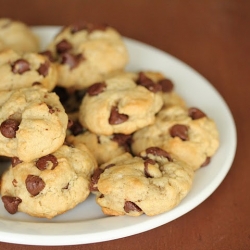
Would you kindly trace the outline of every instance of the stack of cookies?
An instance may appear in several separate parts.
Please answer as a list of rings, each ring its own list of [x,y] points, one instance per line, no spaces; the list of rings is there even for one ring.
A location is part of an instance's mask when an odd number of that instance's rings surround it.
[[[112,27],[102,24],[83,23],[64,27],[53,39],[43,52],[34,46],[39,42],[25,24],[7,19],[0,20],[0,107],[0,156],[9,158],[11,162],[10,166],[1,177],[1,195],[4,206],[9,213],[14,214],[19,211],[38,217],[52,218],[69,210],[87,199],[90,193],[96,196],[96,203],[106,215],[122,215],[137,216],[144,214],[151,216],[165,212],[176,206],[187,194],[191,188],[195,171],[201,167],[207,165],[219,146],[219,137],[215,122],[197,107],[187,107],[186,103],[174,90],[174,83],[160,72],[150,71],[128,72],[124,69],[129,61],[128,51],[120,34]],[[23,38],[23,44],[34,43],[29,50],[20,42],[19,47],[11,36],[15,25],[15,32],[30,33]]]

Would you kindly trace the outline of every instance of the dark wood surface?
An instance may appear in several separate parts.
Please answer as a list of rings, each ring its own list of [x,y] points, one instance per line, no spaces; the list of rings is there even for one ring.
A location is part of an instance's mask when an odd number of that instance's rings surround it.
[[[250,155],[249,145],[250,139],[250,93],[250,1],[246,0],[153,0],[111,0],[55,0],[51,1],[47,0],[0,0],[0,17],[8,17],[21,20],[30,25],[65,25],[76,21],[83,20],[108,23],[116,28],[124,35],[152,45],[171,54],[185,62],[198,71],[212,83],[225,99],[233,114],[236,123],[238,136],[238,145],[235,159],[229,173],[216,191],[200,205],[185,215],[171,222],[147,232],[121,239],[94,244],[54,247],[50,246],[46,247],[28,246],[4,243],[0,243],[0,249],[9,250],[57,249],[74,250],[83,249],[88,250],[107,249],[111,250],[132,249],[162,249],[181,250],[206,249],[245,250],[250,249]]]

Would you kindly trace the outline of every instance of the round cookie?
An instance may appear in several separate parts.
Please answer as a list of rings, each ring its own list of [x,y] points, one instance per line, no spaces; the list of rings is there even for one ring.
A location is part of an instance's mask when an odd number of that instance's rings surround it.
[[[90,192],[89,189],[90,178],[97,166],[95,159],[86,147],[82,144],[79,144],[74,147],[71,147],[64,145],[52,154],[47,155],[30,162],[23,162],[17,161],[14,157],[12,160],[12,164],[8,170],[4,173],[2,177],[1,192],[2,200],[7,211],[12,214],[16,213],[18,211],[23,212],[36,217],[52,218],[73,208],[87,198]]]
[[[54,88],[57,82],[58,74],[56,65],[48,60],[47,57],[36,53],[18,53],[13,50],[9,49],[4,51],[0,53],[0,91],[10,90],[22,88],[29,87],[33,85],[40,85],[50,90]]]
[[[65,139],[68,122],[68,117],[56,94],[48,92],[46,89],[36,86],[10,91],[0,92],[0,151],[3,156],[13,157],[17,157],[21,160],[26,161],[30,161],[36,158],[49,154],[59,148],[63,143]]]
[[[59,63],[58,71],[59,73],[58,86],[68,88],[72,87],[75,89],[84,89],[96,82],[102,81],[106,74],[115,71],[123,69],[128,62],[128,52],[124,42],[120,34],[113,28],[107,25],[102,25],[87,23],[84,22],[80,24],[67,26],[62,29],[55,37],[52,42],[48,45],[46,53]]]
[[[155,122],[155,115],[161,108],[163,104],[162,96],[153,91],[147,89],[146,87],[139,85],[133,80],[125,75],[121,74],[109,78],[104,81],[92,85],[88,88],[87,92],[82,101],[79,112],[79,120],[82,125],[93,133],[100,135],[111,135],[117,133],[126,134],[130,134],[139,129]]]
[[[168,211],[178,205],[183,198],[187,195],[192,185],[194,172],[189,166],[182,162],[174,159],[165,151],[159,148],[149,148],[141,153],[141,157],[132,157],[128,152],[122,155],[101,166],[92,177],[91,186],[91,191],[96,193],[96,201],[101,207],[103,212],[108,215],[121,215],[138,216],[144,213],[149,216],[156,215]]]
[[[76,142],[80,142],[85,144],[92,153],[97,161],[98,165],[100,165],[111,160],[111,159],[124,153],[130,151],[129,145],[130,143],[131,137],[130,135],[118,134],[114,134],[110,136],[100,135],[99,136],[89,131],[85,131],[84,133],[79,134],[75,136],[71,135],[66,138],[67,142],[74,145]]]
[[[12,20],[8,18],[0,18],[0,51],[4,50],[5,49],[12,49],[19,52],[38,52],[40,44],[39,43],[39,39],[26,24],[20,21],[14,20]]]
[[[210,159],[214,154],[218,148],[219,144],[219,134],[215,122],[199,109],[193,108],[185,109],[179,106],[173,106],[164,109],[158,113],[155,124],[146,127],[134,133],[133,135],[131,148],[133,153],[137,155],[142,151],[149,147],[156,146],[165,150],[192,167],[195,170],[203,166],[208,164]]]

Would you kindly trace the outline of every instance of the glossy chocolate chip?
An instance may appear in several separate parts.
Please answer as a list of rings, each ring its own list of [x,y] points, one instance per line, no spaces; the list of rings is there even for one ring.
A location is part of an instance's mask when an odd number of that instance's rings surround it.
[[[49,71],[50,65],[49,61],[45,61],[42,65],[41,63],[37,71],[39,74],[45,77],[47,76]]]
[[[22,160],[21,160],[17,157],[12,157],[11,159],[11,163],[12,167],[14,167],[19,164],[23,162]]]
[[[157,156],[165,157],[166,158],[170,161],[172,161],[172,159],[170,155],[164,150],[158,147],[150,147],[146,149],[146,154],[151,154]]]
[[[44,188],[45,187],[45,183],[39,176],[33,175],[28,175],[25,181],[27,191],[32,195],[35,196],[39,194]]]
[[[92,192],[98,191],[97,183],[98,183],[100,176],[103,172],[103,170],[99,168],[97,168],[94,172],[92,176],[91,175],[91,180],[89,186],[89,190]]]
[[[49,169],[53,170],[58,164],[57,158],[54,155],[50,154],[45,156],[44,156],[40,158],[36,161],[36,167],[40,170],[42,171],[49,168]],[[52,163],[52,167],[51,165]]]
[[[84,57],[80,54],[75,55],[68,53],[64,53],[62,56],[61,63],[64,64],[68,65],[70,69],[73,69],[77,67],[82,60],[84,60]]]
[[[18,208],[19,204],[23,201],[18,197],[14,197],[10,196],[5,195],[7,196],[2,196],[2,200],[4,204],[5,209],[11,214],[15,214],[18,210]]]
[[[111,111],[109,119],[109,124],[112,125],[116,125],[126,122],[128,120],[129,116],[125,114],[120,114],[117,107],[115,106],[114,105],[111,109]]]
[[[206,115],[206,114],[199,109],[194,107],[190,107],[192,108],[189,108],[188,113],[190,117],[194,120],[199,119],[207,116]]]
[[[174,84],[168,79],[163,79],[157,82],[159,83],[157,84],[161,85],[162,91],[162,92],[167,93],[171,92],[173,90],[174,86]]]
[[[144,162],[144,173],[147,178],[152,178],[152,177],[149,172],[148,169],[148,165],[150,164],[151,165],[155,165],[156,163],[154,160],[150,159],[146,159]]]
[[[29,62],[23,59],[19,59],[17,60],[11,64],[12,72],[16,74],[23,74],[25,72],[30,70],[30,67]]]
[[[189,139],[188,136],[188,127],[186,125],[180,124],[176,124],[172,126],[169,130],[171,137],[178,137],[182,140],[185,141]]]
[[[202,167],[206,166],[210,163],[211,159],[211,157],[207,157],[203,164],[200,166]]]
[[[124,207],[124,211],[127,213],[131,212],[129,211],[134,211],[141,212],[142,210],[134,203],[130,201],[125,201]]]
[[[96,83],[92,85],[88,88],[87,93],[91,96],[95,96],[101,93],[105,90],[106,86],[105,82],[98,82],[100,83]]]
[[[7,138],[15,138],[16,136],[16,132],[19,128],[19,123],[20,125],[19,121],[12,119],[8,119],[4,121],[3,121],[0,126],[0,130],[2,135]]]
[[[162,90],[162,88],[160,84],[156,83],[145,75],[143,72],[140,72],[137,81],[136,81],[138,85],[144,86],[146,88],[150,91],[155,93]]]
[[[63,40],[59,42],[56,46],[56,50],[58,54],[62,54],[66,52],[67,52],[72,49],[72,47],[71,43],[70,43],[65,39],[63,39]]]

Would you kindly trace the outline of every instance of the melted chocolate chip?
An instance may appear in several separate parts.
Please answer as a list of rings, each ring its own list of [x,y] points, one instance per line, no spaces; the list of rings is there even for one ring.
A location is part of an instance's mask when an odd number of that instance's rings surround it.
[[[16,74],[23,74],[25,72],[30,70],[30,67],[29,62],[23,59],[19,59],[17,60],[11,64],[12,72]]]
[[[72,125],[71,125],[69,129],[74,136],[78,135],[84,132],[84,128],[83,127],[80,123],[79,121],[74,121]]]
[[[210,163],[211,159],[210,157],[207,157],[203,164],[200,166],[202,167],[206,166]]]
[[[97,184],[101,174],[103,173],[103,170],[99,168],[97,168],[94,172],[92,176],[91,175],[91,180],[89,186],[89,188],[91,192],[98,191],[98,189]]]
[[[14,167],[19,164],[23,162],[22,160],[21,160],[17,157],[12,157],[11,160],[12,167]]]
[[[118,108],[115,106],[114,105],[111,109],[111,111],[109,119],[109,124],[114,125],[120,124],[126,122],[128,119],[129,118],[128,115],[124,114],[120,114],[118,111]]]
[[[194,120],[199,119],[207,116],[206,115],[206,114],[199,109],[194,107],[190,107],[192,108],[189,108],[188,113],[190,117]]]
[[[118,143],[119,146],[123,146],[131,143],[132,136],[131,135],[127,135],[119,133],[115,134],[113,134],[112,140]]]
[[[2,200],[4,204],[5,209],[11,214],[15,214],[18,210],[18,206],[22,201],[21,199],[17,197],[7,196],[2,196]]]
[[[7,138],[15,138],[16,136],[16,132],[19,128],[19,123],[20,125],[19,121],[12,119],[8,119],[4,121],[3,121],[0,126],[0,130],[2,135]]]
[[[127,213],[131,212],[129,211],[134,211],[141,212],[142,210],[134,203],[130,201],[125,201],[124,207],[124,211]]]
[[[105,90],[106,86],[105,82],[98,82],[100,83],[96,83],[92,85],[88,88],[87,92],[90,96],[94,96],[99,94],[103,92]]]
[[[71,70],[72,69],[73,69],[77,67],[81,61],[85,59],[82,55],[82,54],[73,55],[73,54],[68,53],[64,53],[62,56],[61,63],[63,64],[67,64]]]
[[[39,74],[45,77],[48,75],[50,65],[49,61],[46,61],[42,64],[41,64],[37,71]]]
[[[167,93],[171,92],[173,90],[174,86],[172,82],[173,81],[171,81],[168,79],[163,79],[157,82],[159,83],[157,84],[161,85],[162,91],[162,92]]]
[[[45,56],[49,59],[50,62],[54,62],[55,60],[53,57],[53,55],[51,51],[47,50],[42,52],[41,52],[38,54]]]
[[[162,90],[162,88],[160,84],[156,83],[145,75],[142,71],[141,73],[140,71],[139,76],[136,82],[138,83],[136,84],[143,86],[149,90],[149,91],[154,92],[154,93]]]
[[[42,171],[49,168],[49,166],[51,166],[50,169],[53,170],[58,164],[57,158],[54,155],[50,154],[45,156],[44,156],[40,158],[36,161],[36,167],[40,170]],[[51,165],[52,163],[52,167]]]
[[[146,159],[144,162],[144,172],[146,177],[148,178],[152,178],[152,177],[149,172],[148,170],[148,166],[149,164],[154,165],[157,163],[153,160],[151,159]]]
[[[67,52],[72,49],[72,45],[65,39],[63,39],[63,40],[59,42],[56,46],[56,50],[58,54],[62,54],[66,52]]]
[[[35,196],[39,194],[44,188],[45,186],[45,182],[38,176],[32,175],[28,175],[25,181],[27,191],[32,195]]]
[[[173,137],[178,137],[182,140],[185,141],[189,139],[188,136],[188,127],[185,125],[180,124],[176,124],[172,126],[169,131],[172,138]]]
[[[172,161],[172,159],[169,154],[170,153],[168,153],[164,150],[158,147],[150,147],[146,149],[146,154],[152,154],[156,156],[159,156],[167,158],[170,161]]]

